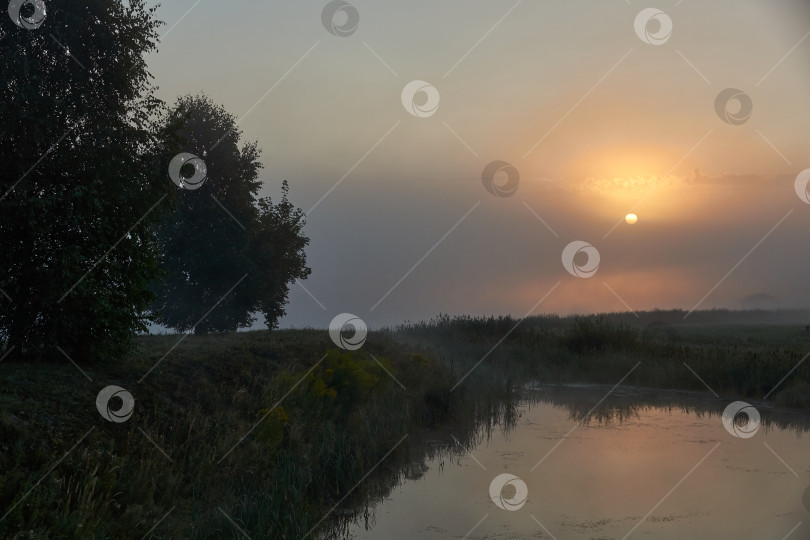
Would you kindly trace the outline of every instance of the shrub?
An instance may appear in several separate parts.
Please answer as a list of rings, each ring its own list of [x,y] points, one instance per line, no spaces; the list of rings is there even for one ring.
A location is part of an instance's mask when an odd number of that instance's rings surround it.
[[[283,406],[280,405],[268,412],[268,409],[263,409],[258,412],[263,417],[267,415],[261,423],[257,426],[256,433],[256,439],[267,446],[268,450],[273,451],[283,444],[285,432],[289,422],[289,417]]]
[[[371,358],[365,358],[354,352],[333,350],[328,352],[327,356],[319,367],[311,372],[301,384],[297,393],[297,403],[308,415],[322,418],[344,421],[353,410],[365,403],[372,390],[388,378],[381,366]],[[302,374],[284,376],[281,384],[289,388],[299,380]],[[380,363],[392,372],[390,361],[379,359]]]

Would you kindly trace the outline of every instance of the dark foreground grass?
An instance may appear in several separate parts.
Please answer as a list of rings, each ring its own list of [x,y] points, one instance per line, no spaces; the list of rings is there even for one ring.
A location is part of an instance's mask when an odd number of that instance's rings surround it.
[[[472,399],[471,392],[449,392],[454,382],[450,368],[408,351],[385,334],[371,333],[361,352],[336,351],[326,332],[301,330],[186,338],[140,383],[136,382],[177,343],[177,335],[139,338],[139,351],[128,361],[99,366],[83,366],[80,357],[74,360],[85,373],[67,361],[57,365],[0,363],[0,482],[0,538],[241,538],[237,526],[253,538],[302,538],[314,528],[310,539],[336,534],[359,506],[384,496],[414,459],[424,458],[424,449],[418,448],[419,432],[450,421],[460,426],[455,438],[468,445],[485,419],[496,417],[505,384],[494,379]],[[137,401],[134,415],[124,423],[107,422],[96,409],[95,398],[101,388],[113,384],[129,390]],[[361,479],[373,469],[373,475],[356,488]]]
[[[216,336],[189,336],[175,347],[179,336],[139,337],[139,350],[128,360],[93,366],[79,364],[0,364],[0,538],[241,538],[240,529],[252,538],[320,538],[339,535],[364,507],[381,499],[401,478],[419,476],[419,463],[433,452],[451,451],[451,447],[424,447],[425,431],[450,424],[463,449],[479,440],[495,425],[510,425],[518,388],[529,382],[580,382],[614,384],[626,375],[625,385],[705,391],[705,386],[687,367],[724,398],[749,397],[798,408],[810,408],[810,366],[801,361],[810,348],[810,336],[800,324],[760,325],[726,320],[724,324],[675,326],[659,313],[634,322],[623,316],[576,318],[538,317],[519,321],[509,318],[441,318],[371,333],[362,349],[352,352],[336,350],[325,331],[295,330]],[[125,423],[107,422],[97,412],[94,399],[101,388],[113,384],[127,389],[137,400],[134,415]]]

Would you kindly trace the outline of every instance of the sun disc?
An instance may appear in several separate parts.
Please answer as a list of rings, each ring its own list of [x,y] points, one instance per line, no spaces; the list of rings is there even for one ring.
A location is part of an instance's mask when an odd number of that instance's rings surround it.
[[[626,215],[625,219],[626,223],[631,225],[636,223],[638,219],[637,215],[632,213]]]

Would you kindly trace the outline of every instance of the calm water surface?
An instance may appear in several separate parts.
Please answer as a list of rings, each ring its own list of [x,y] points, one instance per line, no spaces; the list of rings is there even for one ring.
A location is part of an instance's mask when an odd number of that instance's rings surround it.
[[[428,460],[426,473],[419,479],[402,481],[371,513],[367,523],[362,517],[350,528],[350,536],[359,539],[507,539],[530,538],[585,539],[659,538],[686,539],[810,539],[810,514],[803,499],[810,499],[810,441],[807,418],[783,420],[787,414],[753,402],[762,413],[763,423],[752,438],[735,438],[724,428],[719,414],[730,401],[691,394],[635,389],[617,390],[583,422],[578,422],[611,388],[589,387],[536,388],[520,403],[518,420],[510,431],[496,430],[468,452]],[[500,509],[489,494],[491,480],[503,473],[510,473],[524,482],[529,495],[518,510]],[[508,499],[515,494],[514,484],[500,491]]]

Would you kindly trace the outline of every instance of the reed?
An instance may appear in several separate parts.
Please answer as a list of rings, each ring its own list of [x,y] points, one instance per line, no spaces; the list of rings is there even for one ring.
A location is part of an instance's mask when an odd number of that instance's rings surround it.
[[[712,415],[733,398],[768,399],[772,404],[810,409],[810,362],[800,362],[810,348],[810,337],[801,324],[750,325],[750,319],[729,320],[711,312],[695,314],[695,320],[725,324],[674,324],[682,311],[569,318],[548,316],[518,320],[508,317],[442,317],[371,332],[362,350],[337,351],[324,330],[294,330],[186,337],[140,385],[136,382],[177,343],[178,336],[141,337],[136,353],[123,361],[83,367],[91,383],[70,363],[25,365],[0,363],[0,506],[7,514],[0,522],[0,538],[108,538],[131,537],[235,538],[240,535],[233,523],[254,538],[303,538],[337,538],[345,533],[350,522],[374,519],[370,509],[405,478],[419,478],[430,458],[452,458],[481,442],[496,429],[510,429],[517,417],[522,387],[535,384],[584,383],[615,384],[632,370],[622,384],[657,388],[708,391],[685,363],[721,396]],[[96,393],[110,383],[129,389],[137,401],[131,420],[117,425],[102,419],[95,407]],[[572,418],[592,405],[570,403]],[[609,419],[618,409],[595,412],[594,420]],[[634,415],[632,402],[620,415]]]

